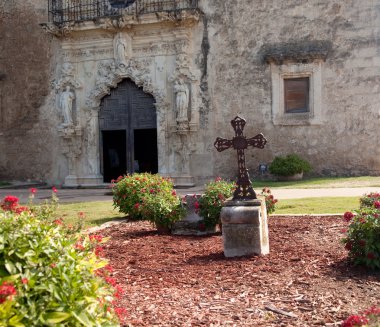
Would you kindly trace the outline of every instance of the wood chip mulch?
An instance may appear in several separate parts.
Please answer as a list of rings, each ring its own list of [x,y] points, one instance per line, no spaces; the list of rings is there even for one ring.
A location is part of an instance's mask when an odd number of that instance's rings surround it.
[[[231,259],[224,258],[221,234],[203,237],[160,235],[147,222],[131,222],[121,223],[105,230],[103,234],[111,237],[105,248],[105,253],[114,269],[114,277],[122,286],[125,292],[118,305],[126,309],[126,326],[337,326],[351,314],[360,312],[374,305],[380,305],[380,273],[357,267],[352,267],[347,260],[347,254],[340,242],[345,224],[340,217],[274,217],[269,218],[270,254],[262,257],[257,256]]]

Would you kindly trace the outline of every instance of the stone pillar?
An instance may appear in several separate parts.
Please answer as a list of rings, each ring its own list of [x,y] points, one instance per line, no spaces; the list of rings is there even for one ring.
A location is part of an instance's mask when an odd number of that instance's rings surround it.
[[[221,212],[222,229],[223,235],[224,253],[226,257],[234,257],[250,255],[265,255],[269,253],[269,244],[268,229],[267,214],[265,200],[255,199],[256,200],[239,201],[235,200],[227,201]]]

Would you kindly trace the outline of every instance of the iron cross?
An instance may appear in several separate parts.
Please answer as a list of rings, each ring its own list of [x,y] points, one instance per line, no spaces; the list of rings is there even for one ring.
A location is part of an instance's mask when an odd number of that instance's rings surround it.
[[[239,172],[238,176],[237,187],[235,191],[234,190],[233,200],[241,200],[256,199],[257,197],[255,192],[252,187],[247,168],[245,162],[245,154],[244,150],[250,146],[258,148],[263,149],[267,141],[261,133],[253,137],[248,139],[243,135],[243,131],[246,123],[246,120],[238,116],[231,121],[232,126],[235,131],[235,136],[232,140],[228,140],[223,138],[218,137],[215,142],[214,145],[218,152],[221,152],[230,148],[233,147],[233,149],[237,150],[238,158],[238,164]]]

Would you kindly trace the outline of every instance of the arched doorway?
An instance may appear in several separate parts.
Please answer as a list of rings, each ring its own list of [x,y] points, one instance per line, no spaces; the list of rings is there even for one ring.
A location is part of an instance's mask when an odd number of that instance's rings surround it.
[[[148,172],[157,173],[158,169],[157,140],[157,134],[156,111],[154,104],[154,99],[152,95],[146,93],[128,78],[119,83],[117,88],[111,90],[110,94],[104,97],[101,103],[99,116],[100,138],[101,166],[101,171],[104,177],[104,182],[109,182],[119,176],[127,173],[140,172]]]

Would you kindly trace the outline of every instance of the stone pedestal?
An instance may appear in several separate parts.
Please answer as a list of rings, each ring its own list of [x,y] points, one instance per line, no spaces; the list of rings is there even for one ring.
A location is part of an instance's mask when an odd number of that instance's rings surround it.
[[[223,229],[223,235],[224,253],[226,257],[234,257],[250,255],[265,255],[269,253],[269,244],[268,229],[267,214],[265,200],[255,199],[256,200],[240,201],[226,201],[225,205],[222,209],[221,214],[221,218]]]
[[[217,227],[207,229],[202,222],[203,218],[198,215],[198,206],[196,205],[199,201],[202,195],[200,194],[187,194],[184,199],[186,204],[186,216],[181,220],[173,224],[172,231],[172,235],[196,235],[198,236],[203,235],[207,235],[215,233],[217,231]]]

